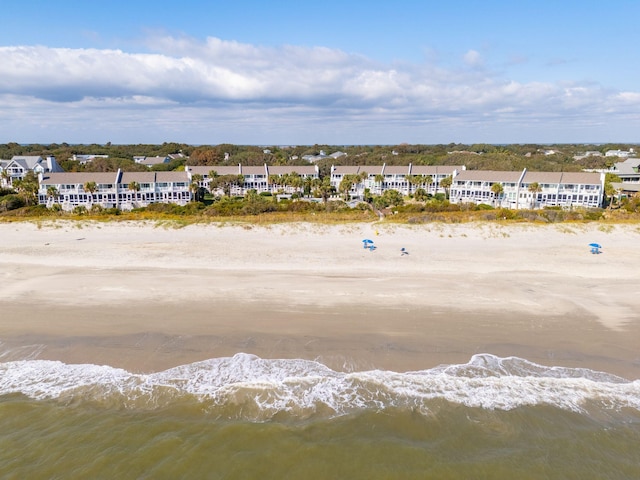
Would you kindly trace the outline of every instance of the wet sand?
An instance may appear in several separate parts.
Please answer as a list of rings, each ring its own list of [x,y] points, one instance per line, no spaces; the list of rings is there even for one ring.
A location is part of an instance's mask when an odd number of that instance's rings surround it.
[[[106,364],[137,372],[156,371],[187,363],[244,352],[267,358],[301,358],[318,360],[337,370],[385,369],[399,371],[427,369],[440,364],[465,363],[476,353],[521,357],[540,364],[588,368],[640,379],[638,272],[638,230],[632,226],[544,226],[454,225],[394,226],[375,224],[328,226],[297,224],[266,227],[208,225],[173,229],[138,223],[112,224],[0,224],[0,281],[0,361],[28,358],[50,359],[73,363]],[[603,245],[603,254],[591,255],[587,245],[594,240]],[[376,251],[362,249],[363,238],[375,241]],[[401,256],[403,246],[410,254]]]

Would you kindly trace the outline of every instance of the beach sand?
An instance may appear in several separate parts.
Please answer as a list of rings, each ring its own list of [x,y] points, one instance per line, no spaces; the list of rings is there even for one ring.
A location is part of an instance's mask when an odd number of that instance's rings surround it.
[[[572,224],[563,225],[435,224],[402,226],[382,223],[337,225],[289,224],[266,226],[210,224],[177,228],[150,223],[26,222],[0,224],[0,361],[33,358],[109,365],[137,372],[157,371],[186,363],[245,352],[265,358],[300,358],[318,360],[336,370],[384,369],[397,371],[424,370],[441,364],[466,363],[474,354],[489,353],[503,357],[516,356],[541,364],[588,368],[640,379],[639,322],[640,227],[628,225]],[[604,247],[600,255],[591,254],[588,244],[596,241]],[[373,239],[376,250],[363,248],[362,239]]]

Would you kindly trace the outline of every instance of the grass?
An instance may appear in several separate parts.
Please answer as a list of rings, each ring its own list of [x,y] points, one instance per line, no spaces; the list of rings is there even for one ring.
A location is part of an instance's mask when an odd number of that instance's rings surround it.
[[[382,220],[370,209],[339,209],[332,211],[319,210],[315,211],[280,211],[240,215],[207,215],[204,210],[194,210],[188,213],[176,213],[164,211],[139,210],[128,212],[89,212],[81,214],[47,210],[42,208],[24,207],[0,215],[0,223],[21,222],[36,222],[40,228],[41,223],[57,222],[61,220],[77,222],[75,228],[82,228],[83,223],[128,222],[148,222],[162,228],[183,228],[190,225],[207,224],[223,225],[228,224],[252,226],[291,223],[308,223],[328,225],[344,225],[356,223],[368,223],[384,225],[389,229],[394,225],[405,225],[479,223],[498,225],[520,224],[539,225],[552,223],[561,225],[569,231],[576,225],[594,223],[600,225],[599,229],[605,233],[612,231],[614,224],[626,223],[631,224],[640,223],[640,213],[630,213],[623,210],[603,211],[598,216],[592,212],[576,210],[560,215],[555,211],[527,211],[470,210],[433,212],[396,209],[388,212]]]

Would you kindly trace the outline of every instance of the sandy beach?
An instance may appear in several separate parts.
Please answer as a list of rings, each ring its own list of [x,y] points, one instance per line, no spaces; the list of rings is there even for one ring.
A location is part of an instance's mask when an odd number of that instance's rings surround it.
[[[139,372],[156,371],[187,363],[244,352],[267,358],[300,358],[318,360],[336,370],[385,369],[398,371],[421,370],[445,363],[466,363],[476,352],[521,357],[541,364],[588,368],[640,379],[639,337],[640,227],[631,225],[569,224],[565,225],[433,224],[424,225],[356,224],[334,226],[303,224],[263,226],[210,224],[177,228],[149,223],[0,223],[0,359],[4,361],[28,358],[59,360],[69,363],[105,364]],[[602,254],[591,254],[588,243],[601,243]],[[362,239],[373,239],[376,250],[363,249]]]

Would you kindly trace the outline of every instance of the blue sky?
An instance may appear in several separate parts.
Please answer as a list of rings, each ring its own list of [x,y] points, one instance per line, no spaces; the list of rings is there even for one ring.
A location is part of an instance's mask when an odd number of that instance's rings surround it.
[[[41,143],[154,143],[300,145],[305,144],[494,143],[637,143],[640,130],[640,29],[636,28],[640,7],[640,0],[436,1],[265,1],[142,0],[91,2],[76,0],[4,0],[0,8],[3,20],[0,32],[0,142]]]

